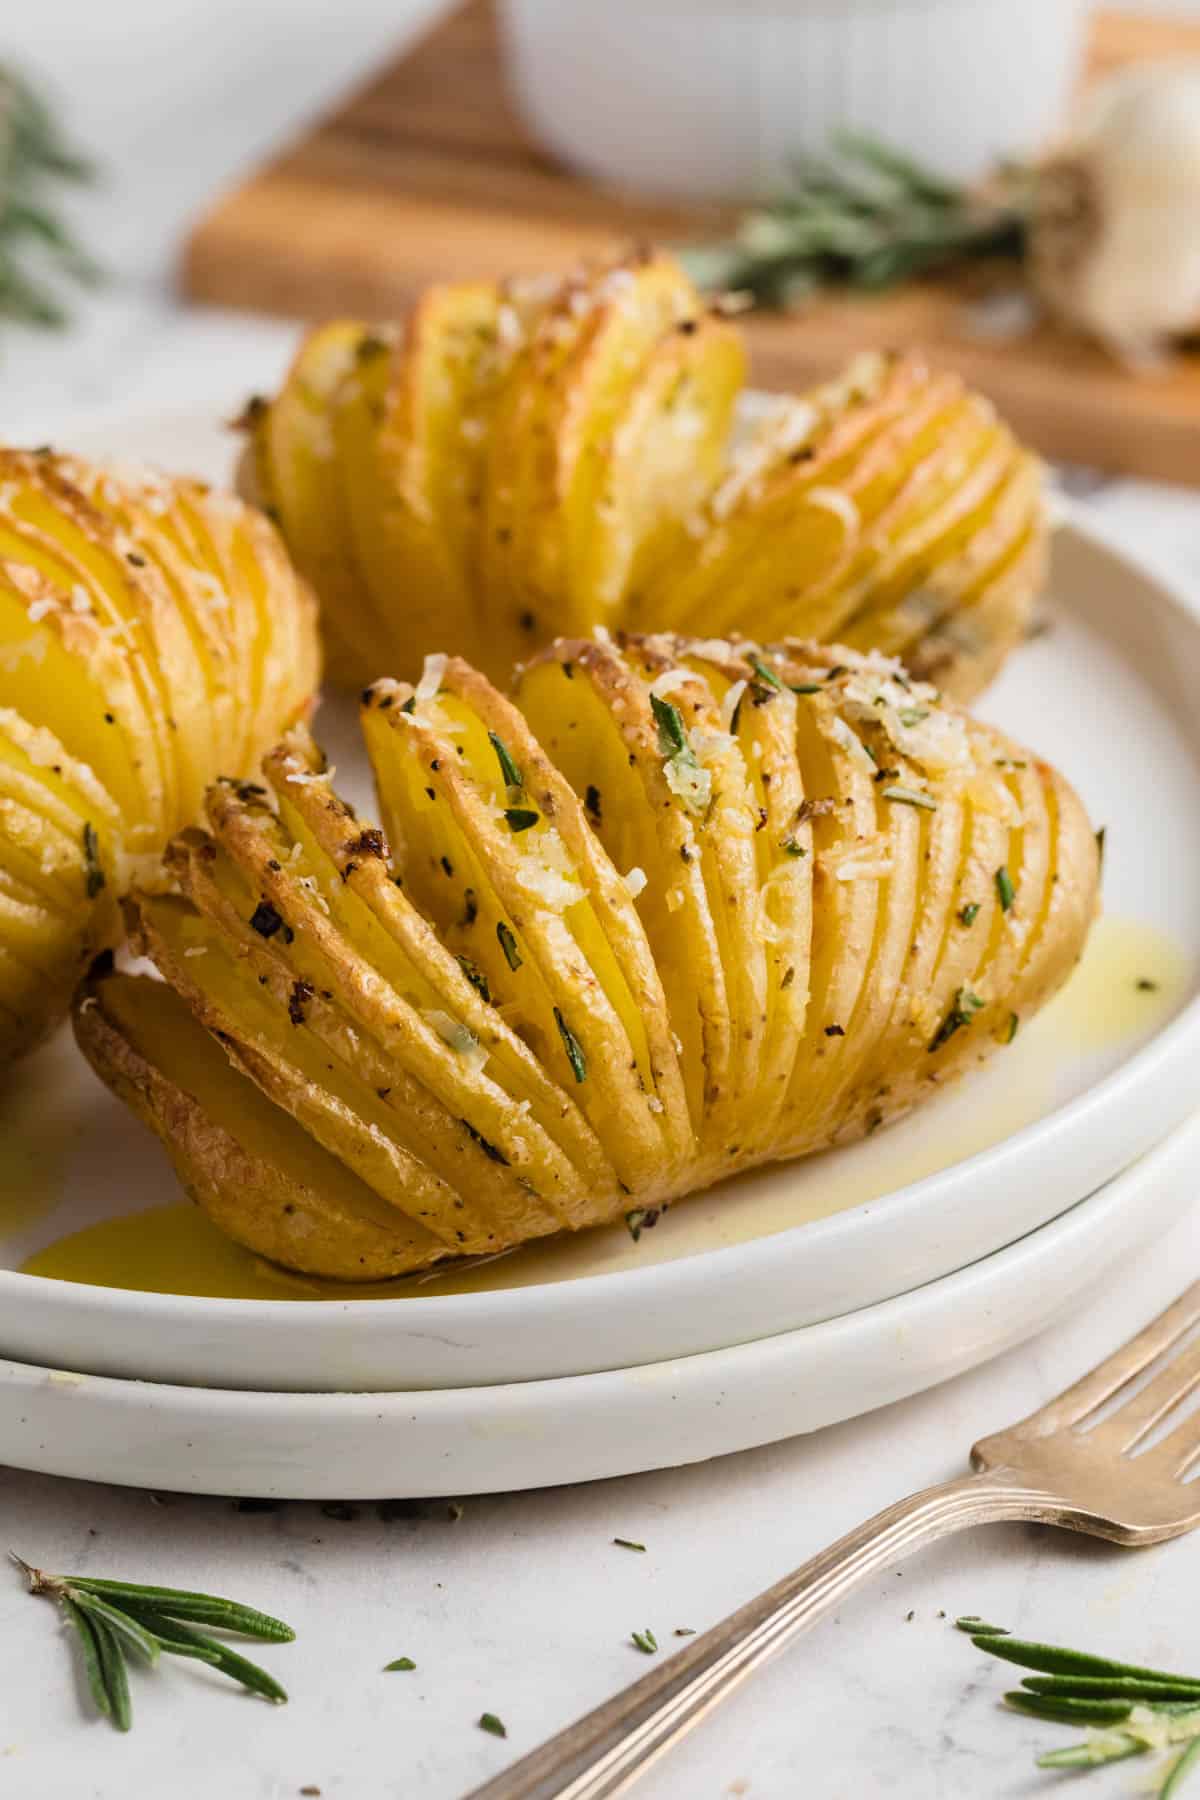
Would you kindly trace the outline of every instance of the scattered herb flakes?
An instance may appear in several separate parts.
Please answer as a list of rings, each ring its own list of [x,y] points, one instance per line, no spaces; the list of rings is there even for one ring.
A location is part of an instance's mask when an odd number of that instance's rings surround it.
[[[845,1028],[838,1024],[832,1024],[824,1027],[824,1035],[828,1038],[838,1038],[845,1037]]]
[[[958,915],[959,921],[964,927],[970,927],[974,922],[980,910],[980,902],[971,902],[961,908]]]
[[[410,697],[401,704],[400,711],[405,714],[412,715],[415,713],[415,695]]]
[[[928,1046],[930,1054],[939,1049],[960,1029],[970,1025],[974,1014],[984,1006],[985,1002],[967,988],[962,987],[957,990],[954,1002]]]
[[[643,1543],[621,1537],[615,1537],[612,1541],[615,1546],[622,1547],[632,1551],[644,1553],[647,1547]]]
[[[478,904],[476,892],[473,888],[467,887],[464,891],[464,909],[459,924],[465,928],[469,928],[474,924],[478,914]],[[396,885],[401,886],[401,881],[399,877],[395,877]]]
[[[746,660],[761,682],[768,687],[777,691],[784,691],[784,685],[776,673],[756,654],[748,654]]]
[[[577,1038],[568,1025],[560,1009],[556,1006],[553,1010],[555,1020],[575,1081],[581,1084],[587,1077],[586,1061],[583,1050]]]
[[[781,846],[785,853],[790,857],[798,859],[804,858],[808,853],[806,848],[798,843],[793,835],[783,840]]]
[[[1014,1011],[1010,1012],[1003,1040],[1005,1044],[1011,1044],[1016,1037],[1019,1027],[1019,1015]]]
[[[594,784],[588,784],[585,791],[585,808],[587,813],[596,824],[601,823],[602,813],[602,803],[600,790]]]
[[[504,812],[504,816],[512,834],[518,834],[529,829],[539,821],[539,813],[531,808],[517,807],[507,807]]]
[[[450,1522],[455,1523],[459,1522],[464,1516],[464,1507],[460,1502],[452,1501],[447,1504],[447,1517]]]
[[[395,1672],[399,1671],[406,1672],[415,1670],[417,1666],[414,1660],[406,1656],[401,1656],[385,1665],[383,1672]]]
[[[524,786],[522,772],[504,742],[496,732],[489,730],[488,737],[497,758],[506,788],[520,789]]]
[[[631,1634],[632,1642],[638,1650],[647,1655],[652,1655],[658,1651],[659,1645],[651,1628],[646,1628],[643,1632],[635,1631]]]
[[[489,1712],[484,1712],[477,1722],[479,1728],[492,1735],[504,1739],[508,1735],[506,1727],[496,1714]]]
[[[469,958],[459,953],[457,960],[462,971],[471,985],[479,994],[485,1002],[490,1002],[491,998],[489,985],[486,974]]]
[[[656,694],[650,693],[650,702],[658,733],[658,741],[661,754],[669,760],[677,756],[690,753],[686,730],[682,715],[676,705]]]
[[[83,825],[82,839],[85,865],[85,891],[88,899],[93,899],[106,887],[106,876],[101,862],[98,837],[94,827],[90,821]]]
[[[1136,989],[1141,992],[1157,992],[1160,986],[1159,981],[1144,976],[1138,978],[1135,983]]]
[[[882,798],[930,811],[937,811],[937,803],[929,793],[899,784],[894,784],[881,789]]]
[[[250,927],[267,940],[281,930],[284,921],[274,906],[264,898],[257,906],[249,921]]]
[[[1095,836],[1100,870],[1103,871],[1106,843],[1106,826],[1096,829]]]
[[[634,1243],[639,1242],[643,1231],[653,1228],[667,1209],[665,1205],[652,1208],[633,1208],[624,1215],[626,1226]]]
[[[818,683],[806,683],[802,684],[789,684],[791,692],[799,696],[809,696],[821,692],[822,684]]]
[[[907,728],[911,728],[922,722],[930,716],[928,709],[914,707],[901,710],[898,716],[902,725]]]
[[[1006,913],[1011,909],[1015,899],[1015,887],[1006,866],[1002,865],[995,872],[995,885],[1001,910]]]
[[[521,966],[523,960],[519,952],[515,936],[510,927],[501,919],[496,925],[496,934],[510,969],[514,971]]]

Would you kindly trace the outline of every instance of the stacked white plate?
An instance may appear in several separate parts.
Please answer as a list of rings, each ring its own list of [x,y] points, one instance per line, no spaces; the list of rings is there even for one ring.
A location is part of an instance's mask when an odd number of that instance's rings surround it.
[[[1192,1197],[1200,1137],[1193,1077],[1200,1045],[1200,632],[1196,609],[1092,536],[1067,525],[1056,538],[1049,629],[1014,657],[982,709],[1063,769],[1106,831],[1105,918],[1066,992],[979,1076],[894,1129],[839,1153],[745,1176],[676,1208],[635,1245],[621,1226],[494,1262],[479,1285],[457,1293],[454,1282],[403,1283],[387,1298],[306,1297],[305,1284],[279,1282],[280,1299],[138,1291],[21,1273],[30,1254],[106,1218],[179,1201],[161,1148],[88,1073],[65,1036],[23,1067],[0,1099],[0,1358],[0,1462],[74,1476],[191,1491],[334,1498],[463,1493],[565,1482],[683,1463],[816,1428],[920,1390],[1028,1337],[1091,1293],[1138,1244],[1161,1232]],[[317,722],[350,789],[366,781],[347,713],[332,707]],[[175,424],[160,454],[166,462],[203,468],[207,443]],[[155,438],[147,428],[79,448],[122,452]]]

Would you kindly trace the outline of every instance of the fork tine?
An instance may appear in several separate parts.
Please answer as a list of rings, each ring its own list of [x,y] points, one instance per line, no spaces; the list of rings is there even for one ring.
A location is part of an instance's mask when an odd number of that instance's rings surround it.
[[[1131,1451],[1182,1401],[1200,1384],[1200,1341],[1193,1341],[1182,1353],[1178,1353],[1146,1386],[1124,1403],[1089,1435],[1101,1444],[1107,1440],[1122,1451]]]
[[[1080,1422],[1133,1379],[1200,1320],[1200,1281],[1190,1287],[1167,1309],[1125,1345],[1109,1357],[1090,1373],[1022,1422],[1020,1430],[1043,1436]]]

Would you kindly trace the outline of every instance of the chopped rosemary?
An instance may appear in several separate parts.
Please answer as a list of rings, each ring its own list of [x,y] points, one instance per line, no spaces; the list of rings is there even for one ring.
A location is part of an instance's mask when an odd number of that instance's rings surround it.
[[[881,789],[882,797],[892,801],[931,811],[937,810],[937,803],[928,793],[902,785],[896,784]]]
[[[612,1541],[615,1546],[622,1547],[632,1551],[645,1553],[646,1547],[643,1543],[621,1537],[615,1537]]]
[[[929,1053],[933,1053],[944,1045],[959,1029],[970,1025],[973,1015],[983,1007],[986,1002],[963,986],[957,990],[954,1002],[928,1046]]]
[[[965,927],[972,926],[980,910],[980,903],[972,902],[963,906],[960,910],[958,916],[960,923]]]
[[[1158,991],[1160,984],[1155,980],[1145,977],[1139,977],[1136,981],[1135,985],[1137,990],[1141,992],[1154,992]]]
[[[509,966],[514,971],[521,966],[523,960],[519,952],[515,936],[511,929],[504,921],[497,921],[496,931],[497,937]]]
[[[94,899],[106,886],[106,876],[100,857],[98,836],[91,822],[86,822],[83,827],[82,838],[85,863],[85,890],[88,899]]]
[[[1019,1015],[1013,1010],[1009,1015],[1005,1035],[1003,1040],[1005,1044],[1011,1044],[1016,1037],[1019,1027]]]
[[[588,784],[585,793],[585,810],[598,825],[601,821],[601,792],[594,784]]]
[[[648,1627],[643,1631],[634,1631],[631,1635],[633,1643],[640,1652],[649,1655],[656,1653],[659,1647],[653,1631]]]
[[[384,1672],[401,1671],[405,1672],[415,1670],[417,1665],[414,1660],[406,1656],[400,1656],[384,1666]]]
[[[929,717],[929,709],[917,708],[909,708],[900,711],[899,718],[902,725],[908,728],[913,727]]]
[[[1002,865],[995,873],[995,883],[1000,906],[1003,912],[1009,912],[1015,900],[1015,888],[1006,866]]]
[[[625,1213],[624,1218],[627,1229],[634,1243],[638,1243],[643,1232],[655,1227],[667,1206],[663,1205],[658,1207],[648,1208],[636,1207]]]
[[[521,770],[515,762],[506,745],[496,732],[489,730],[488,738],[495,752],[506,787],[518,789],[523,788],[523,778]]]
[[[193,1629],[185,1620],[262,1641],[282,1643],[295,1639],[291,1628],[276,1618],[220,1596],[78,1575],[54,1575],[35,1568],[10,1551],[11,1559],[28,1579],[30,1592],[56,1600],[79,1639],[89,1689],[98,1710],[123,1732],[133,1723],[125,1657],[133,1650],[151,1667],[157,1666],[162,1652],[201,1661],[265,1698],[280,1704],[288,1699],[284,1690],[268,1672],[243,1658],[219,1640]]]
[[[758,655],[748,653],[746,659],[749,665],[762,682],[768,687],[778,691],[784,691],[784,684],[777,675]]]
[[[798,843],[794,836],[784,839],[781,846],[788,856],[794,858],[804,858],[807,854],[807,849]]]
[[[667,760],[691,754],[682,714],[673,703],[652,692],[649,697],[658,732],[659,751]]]
[[[560,1009],[556,1006],[553,1010],[556,1024],[576,1082],[581,1084],[586,1078],[586,1060],[581,1045],[568,1025]]]
[[[490,1712],[484,1712],[477,1722],[480,1729],[500,1738],[507,1738],[507,1729],[498,1716]]]
[[[529,808],[515,807],[505,808],[504,816],[512,833],[517,834],[530,828],[538,822],[539,816],[538,812]]]
[[[469,958],[460,953],[456,958],[463,973],[471,985],[479,994],[485,1002],[490,1002],[491,998],[489,985],[486,974]]]
[[[803,684],[789,684],[791,693],[801,696],[813,695],[822,691],[822,683],[805,683]]]

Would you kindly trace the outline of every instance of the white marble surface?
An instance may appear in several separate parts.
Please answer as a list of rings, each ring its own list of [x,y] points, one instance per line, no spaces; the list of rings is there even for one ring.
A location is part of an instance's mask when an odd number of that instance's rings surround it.
[[[1200,1210],[1136,1262],[1089,1313],[996,1364],[924,1397],[818,1436],[690,1470],[552,1492],[469,1500],[457,1522],[438,1504],[386,1523],[371,1506],[337,1519],[308,1504],[248,1515],[221,1500],[174,1499],[0,1471],[0,1541],[38,1562],[230,1592],[282,1613],[298,1627],[298,1643],[264,1655],[292,1689],[292,1705],[276,1712],[180,1665],[136,1685],[137,1729],[125,1740],[86,1716],[53,1615],[0,1576],[0,1792],[20,1800],[283,1800],[318,1787],[326,1800],[450,1800],[645,1669],[628,1633],[649,1624],[669,1652],[675,1626],[703,1627],[879,1505],[960,1469],[971,1440],[1030,1409],[1164,1303],[1200,1268]],[[82,414],[231,408],[248,387],[272,381],[292,339],[285,327],[178,308],[167,280],[182,223],[204,196],[353,75],[428,6],[408,3],[200,0],[45,0],[7,20],[6,46],[53,76],[82,134],[106,152],[110,183],[80,211],[91,237],[126,280],[84,308],[77,327],[60,341],[0,333],[0,430],[7,439],[51,440]],[[1200,1667],[1195,1605],[1200,1539],[1134,1555],[1015,1527],[952,1543],[869,1584],[845,1610],[751,1685],[639,1790],[664,1800],[898,1795],[910,1800],[1042,1794],[1031,1755],[1063,1734],[1001,1713],[995,1702],[1007,1683],[939,1615],[975,1610],[1040,1636],[1085,1641],[1137,1660]],[[1200,583],[1200,498],[1121,482],[1089,499],[1135,550],[1186,582]],[[1129,1764],[1085,1782],[1096,1799],[1136,1791],[1142,1766]],[[507,1745],[482,1734],[473,1722],[486,1709],[507,1720]],[[418,1661],[416,1673],[383,1675],[381,1664],[402,1653]],[[645,1556],[612,1547],[614,1534],[645,1541]]]

